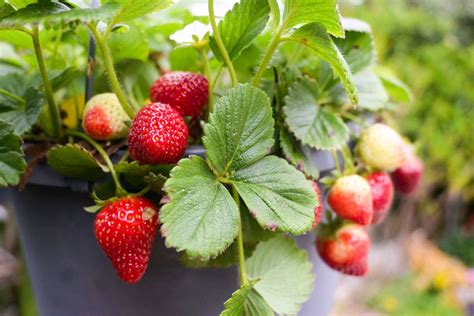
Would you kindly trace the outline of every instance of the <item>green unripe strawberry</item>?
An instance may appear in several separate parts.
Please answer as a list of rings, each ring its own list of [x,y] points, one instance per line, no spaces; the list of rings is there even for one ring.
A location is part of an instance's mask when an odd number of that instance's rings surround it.
[[[404,142],[400,135],[394,130],[388,126],[383,124],[378,123],[371,126],[362,133],[359,143],[359,149],[360,157],[365,164],[374,168],[388,171],[392,171],[397,168],[403,163],[405,154],[404,147]]]
[[[128,128],[124,121],[129,119],[126,113],[123,109],[116,95],[112,93],[104,93],[96,95],[88,101],[84,109],[82,125],[84,130],[88,135],[97,140],[111,140],[126,137],[128,132]]]

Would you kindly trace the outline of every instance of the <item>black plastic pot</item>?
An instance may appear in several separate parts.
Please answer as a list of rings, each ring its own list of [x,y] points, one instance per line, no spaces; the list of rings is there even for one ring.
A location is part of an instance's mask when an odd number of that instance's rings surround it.
[[[167,249],[162,238],[158,236],[155,243],[149,268],[141,281],[135,285],[127,285],[118,279],[108,260],[102,252],[94,238],[93,229],[94,215],[85,212],[82,207],[91,204],[87,183],[80,181],[70,181],[60,176],[43,164],[37,168],[23,192],[12,191],[12,199],[34,292],[40,314],[46,316],[127,316],[134,315],[199,316],[218,315],[223,309],[223,304],[238,287],[238,272],[235,268],[221,269],[187,269],[182,266],[174,249]],[[316,276],[315,288],[311,298],[304,306],[299,315],[310,316],[325,316],[329,314],[337,284],[339,275],[326,267],[320,260],[315,250],[313,234],[296,237],[298,244],[307,250],[313,263]],[[314,151],[313,158],[315,164],[326,169],[333,169],[332,157],[327,153]],[[188,154],[203,154],[203,149],[198,147],[188,149]]]

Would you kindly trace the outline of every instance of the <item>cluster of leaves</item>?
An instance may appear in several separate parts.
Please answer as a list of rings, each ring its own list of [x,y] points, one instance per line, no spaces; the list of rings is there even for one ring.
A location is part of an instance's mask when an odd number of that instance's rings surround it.
[[[106,91],[108,81],[128,115],[145,104],[149,87],[162,69],[199,71],[208,75],[212,90],[221,97],[215,102],[211,93],[209,108],[213,110],[203,118],[203,133],[194,138],[196,143],[202,142],[206,150],[206,159],[195,156],[181,160],[176,166],[150,166],[128,161],[126,156],[114,166],[99,143],[89,141],[96,151],[78,143],[58,144],[47,153],[48,163],[62,175],[92,182],[111,172],[118,192],[121,178],[138,191],[148,186],[159,194],[167,193],[166,202],[160,211],[161,230],[167,245],[183,252],[183,261],[196,266],[216,266],[240,261],[241,287],[225,304],[223,315],[257,315],[296,314],[310,294],[314,277],[307,256],[286,233],[297,235],[305,233],[312,228],[317,198],[308,179],[317,179],[319,175],[309,156],[311,150],[341,150],[351,137],[347,122],[366,112],[373,112],[390,108],[389,100],[406,101],[410,95],[399,81],[375,69],[375,54],[370,27],[362,21],[340,17],[336,0],[285,0],[281,6],[274,0],[240,0],[216,26],[213,16],[198,18],[182,8],[168,10],[156,20],[137,18],[162,9],[170,4],[169,0],[105,1],[97,8],[82,7],[74,1],[20,1],[0,2],[0,39],[11,49],[11,56],[0,61],[0,114],[0,170],[0,185],[16,184],[25,165],[20,146],[20,137],[63,143],[55,123],[54,103],[59,100],[63,111],[59,128],[88,141],[88,137],[77,132],[84,100],[81,87],[83,80],[79,75],[94,66],[86,60],[89,30],[93,35],[100,52],[94,90],[98,92]],[[193,33],[190,39],[180,42],[178,32],[209,21],[215,32]],[[97,187],[93,194],[99,206],[86,209],[95,212],[104,199],[115,196],[109,182]],[[224,64],[228,70],[232,84],[227,79],[218,80]],[[43,79],[39,81],[35,69],[37,62]],[[115,68],[120,75],[121,83],[116,79]],[[124,144],[119,142],[111,145],[120,148]],[[96,158],[98,151],[104,161]],[[52,58],[42,57],[43,52]]]

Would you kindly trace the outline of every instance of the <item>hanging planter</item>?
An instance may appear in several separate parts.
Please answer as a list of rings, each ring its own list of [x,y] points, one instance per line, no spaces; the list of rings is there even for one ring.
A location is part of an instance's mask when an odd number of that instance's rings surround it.
[[[5,75],[0,82],[0,186],[21,184],[22,191],[13,193],[15,211],[40,312],[45,315],[62,315],[74,312],[83,315],[151,315],[159,311],[165,315],[271,315],[275,314],[327,315],[338,278],[327,266],[346,274],[362,276],[367,272],[367,255],[370,241],[364,226],[383,219],[390,207],[393,191],[388,173],[407,162],[413,151],[392,128],[380,123],[370,126],[366,117],[378,120],[377,112],[390,108],[386,88],[396,97],[408,94],[396,79],[375,71],[371,30],[363,21],[340,18],[335,2],[292,1],[281,7],[274,1],[241,0],[217,23],[212,0],[208,2],[209,17],[202,19],[183,9],[171,9],[148,19],[141,17],[169,6],[169,1],[108,2],[97,8],[83,8],[70,3],[43,1],[20,8],[3,3],[0,28],[22,33],[31,43],[41,79],[22,70]],[[84,60],[86,33],[90,33],[99,51],[98,58]],[[86,67],[87,78],[86,105],[75,92]],[[323,205],[328,193],[332,211],[322,221]],[[332,249],[340,245],[349,251],[337,259]],[[377,171],[383,174],[385,187],[372,174]],[[43,46],[52,47],[46,54]]]

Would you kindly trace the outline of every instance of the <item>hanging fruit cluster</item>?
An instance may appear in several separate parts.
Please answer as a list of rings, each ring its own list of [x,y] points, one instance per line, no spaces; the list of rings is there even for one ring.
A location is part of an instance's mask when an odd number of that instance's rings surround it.
[[[368,269],[368,252],[371,241],[366,229],[367,225],[374,225],[383,221],[388,214],[394,198],[394,188],[402,195],[409,195],[415,192],[419,185],[423,169],[423,165],[420,159],[416,157],[410,144],[406,143],[398,133],[387,125],[376,123],[362,132],[355,151],[360,159],[360,163],[354,167],[350,157],[344,156],[346,166],[344,171],[340,170],[335,172],[335,176],[326,182],[330,185],[328,197],[328,203],[336,217],[328,213],[328,221],[321,225],[317,236],[316,247],[322,259],[332,268],[345,274],[357,276],[362,276],[366,274]]]

